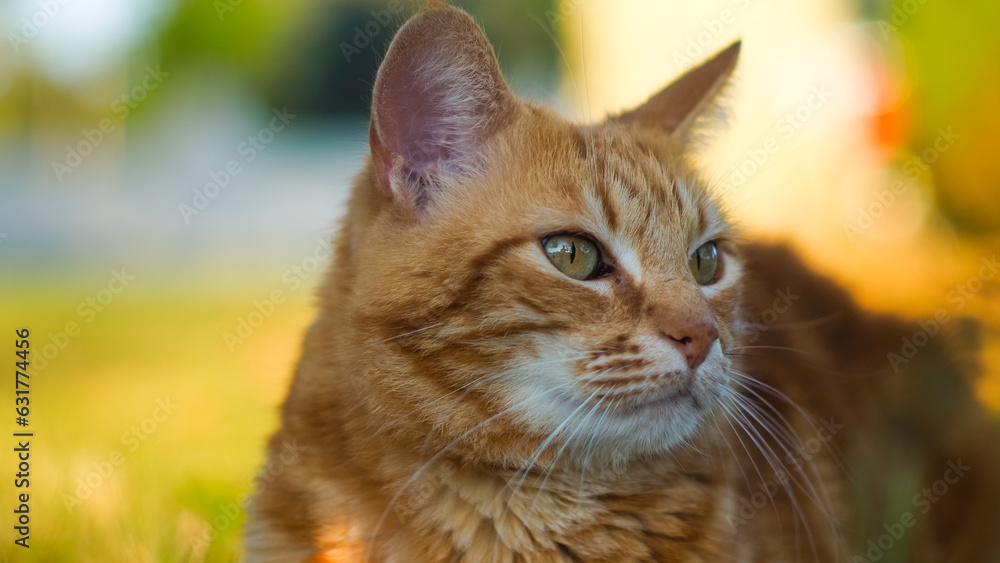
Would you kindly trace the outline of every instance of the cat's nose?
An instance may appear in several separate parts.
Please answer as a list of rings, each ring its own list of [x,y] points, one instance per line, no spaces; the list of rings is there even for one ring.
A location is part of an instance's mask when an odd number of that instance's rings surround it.
[[[689,369],[694,370],[704,361],[712,345],[718,338],[719,334],[717,324],[710,316],[699,316],[660,331],[660,335],[674,346],[686,360]]]

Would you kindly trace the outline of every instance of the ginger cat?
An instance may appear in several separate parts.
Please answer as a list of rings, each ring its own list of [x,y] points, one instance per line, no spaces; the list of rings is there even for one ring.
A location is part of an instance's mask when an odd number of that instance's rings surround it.
[[[521,562],[660,561],[743,562],[828,561],[996,561],[1000,499],[996,440],[969,387],[973,372],[960,335],[937,334],[897,373],[886,357],[917,324],[860,310],[845,293],[783,247],[743,242],[711,188],[686,161],[686,142],[738,61],[738,42],[675,81],[640,107],[594,125],[578,125],[514,96],[504,80],[486,37],[467,13],[433,0],[399,30],[376,77],[370,131],[371,156],[356,181],[316,320],[308,331],[278,431],[271,442],[272,469],[263,473],[250,513],[246,542],[250,561]],[[290,443],[303,453],[286,460]]]

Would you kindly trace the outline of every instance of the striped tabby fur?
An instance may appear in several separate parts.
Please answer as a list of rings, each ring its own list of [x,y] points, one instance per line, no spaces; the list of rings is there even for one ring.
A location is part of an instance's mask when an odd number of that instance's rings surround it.
[[[399,30],[375,81],[370,158],[356,181],[328,277],[270,448],[276,462],[291,442],[303,453],[260,481],[245,539],[250,561],[521,562],[676,561],[725,562],[869,561],[871,546],[909,511],[916,516],[883,561],[996,561],[999,502],[995,439],[969,388],[972,373],[961,335],[939,335],[897,374],[888,365],[885,353],[917,328],[908,321],[862,311],[840,290],[783,247],[743,241],[711,187],[685,160],[686,140],[737,62],[738,43],[682,77],[639,108],[590,127],[573,124],[510,93],[484,34],[464,12],[433,1]],[[584,234],[598,242],[612,273],[583,282],[561,274],[545,256],[540,240],[558,232]],[[709,285],[696,284],[689,267],[690,253],[708,241],[716,241],[722,257],[719,278]],[[913,508],[910,497],[946,477],[953,482],[924,514]],[[698,329],[698,341],[684,340],[683,331]],[[704,354],[694,358],[689,347],[701,344]]]

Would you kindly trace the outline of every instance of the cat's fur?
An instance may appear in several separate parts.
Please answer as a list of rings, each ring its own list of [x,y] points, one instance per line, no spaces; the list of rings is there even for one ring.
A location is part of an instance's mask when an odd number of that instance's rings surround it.
[[[939,333],[897,374],[885,358],[917,325],[859,309],[843,291],[810,270],[785,248],[741,241],[706,182],[684,160],[692,125],[711,102],[735,65],[738,44],[689,73],[636,110],[592,126],[579,126],[515,97],[504,82],[488,41],[470,17],[458,9],[433,1],[399,30],[374,84],[370,159],[356,182],[332,267],[271,447],[272,463],[254,500],[246,534],[250,561],[756,561],[850,561],[910,511],[915,517],[884,560],[988,561],[995,556],[999,504],[995,441],[973,396],[958,339]],[[540,240],[558,232],[585,233],[600,243],[615,271],[605,278],[580,282],[561,274],[546,258]],[[714,239],[723,255],[719,281],[699,287],[688,268],[690,253]],[[971,467],[923,514],[910,498],[949,472],[949,462]],[[693,361],[687,346],[701,344],[708,355]],[[289,460],[287,443],[302,451]],[[687,330],[696,340],[676,338]]]

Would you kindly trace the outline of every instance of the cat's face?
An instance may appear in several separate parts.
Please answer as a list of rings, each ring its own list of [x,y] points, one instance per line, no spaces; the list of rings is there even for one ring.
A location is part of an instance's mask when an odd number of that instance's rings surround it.
[[[573,125],[547,111],[517,100],[503,83],[489,47],[478,28],[458,9],[436,8],[420,13],[399,32],[379,73],[373,107],[371,176],[359,186],[370,214],[348,220],[352,265],[350,317],[356,328],[360,380],[376,424],[398,440],[425,449],[428,457],[443,449],[504,465],[544,464],[557,455],[571,461],[591,456],[618,461],[668,450],[693,434],[706,413],[716,407],[724,385],[741,269],[733,242],[734,231],[708,190],[679,160],[679,133],[721,80],[678,81],[689,100],[667,89],[640,109],[593,127]],[[669,112],[655,106],[663,95],[675,97]],[[650,126],[643,122],[660,119],[668,123]],[[696,98],[688,91],[704,89]]]

